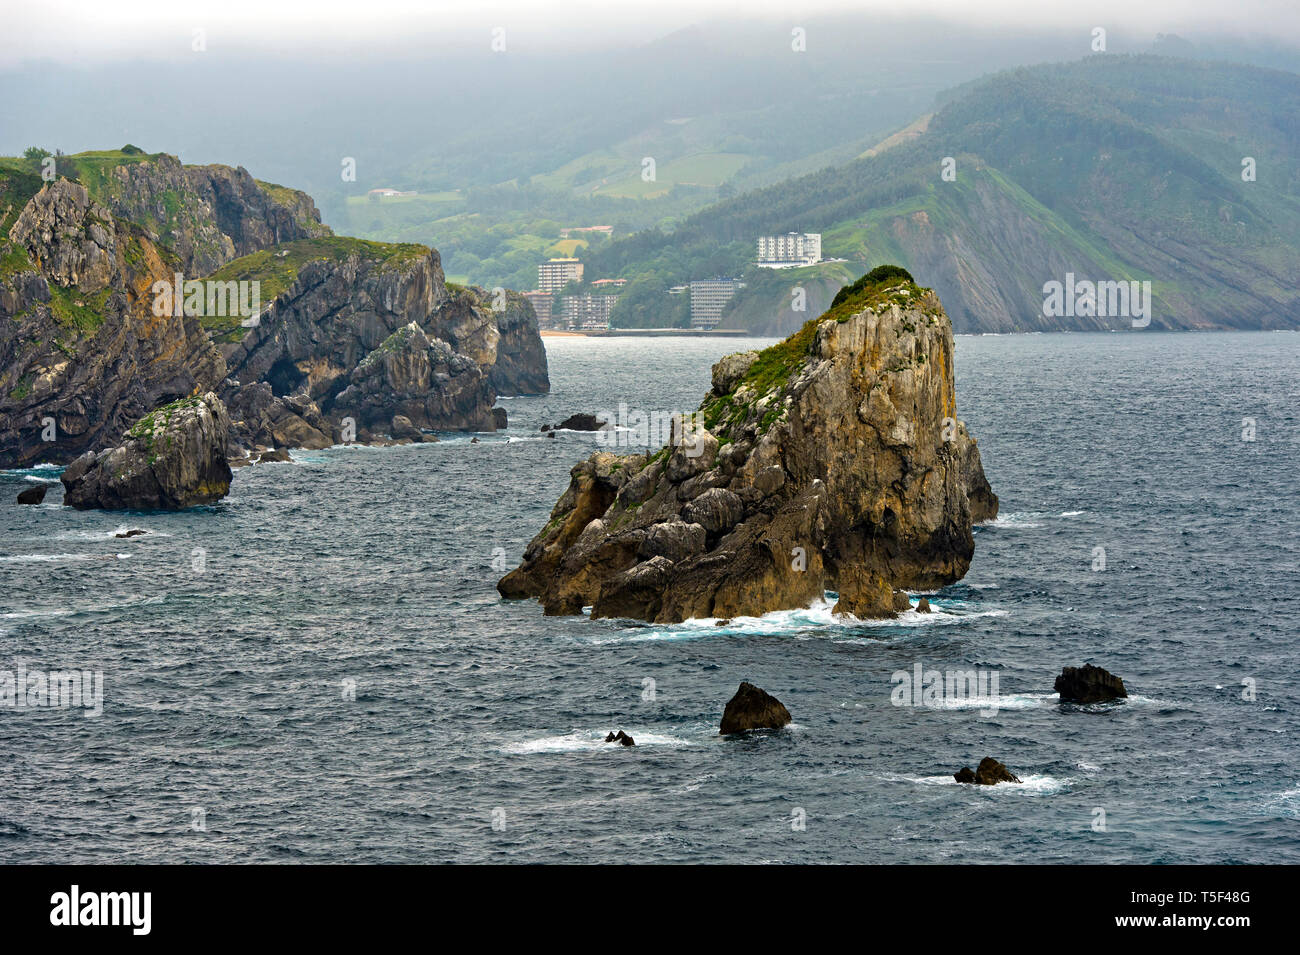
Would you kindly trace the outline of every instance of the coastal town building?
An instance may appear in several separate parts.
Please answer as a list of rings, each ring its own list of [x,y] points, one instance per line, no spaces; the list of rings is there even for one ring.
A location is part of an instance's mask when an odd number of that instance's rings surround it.
[[[552,314],[553,300],[553,293],[536,290],[522,293],[533,305],[540,328],[548,328],[552,326],[553,318]]]
[[[714,328],[720,321],[726,304],[743,285],[740,281],[728,278],[720,278],[711,280],[692,281],[689,286],[691,299],[691,328],[707,330]]]
[[[571,281],[581,282],[584,274],[584,265],[578,258],[553,258],[538,266],[538,287],[540,291],[553,293],[562,289]]]
[[[762,236],[757,239],[757,266],[767,268],[787,268],[815,264],[821,261],[821,234],[792,232],[784,235]]]
[[[587,293],[578,295],[561,296],[561,320],[566,327],[573,329],[598,330],[608,329],[613,308],[618,296],[613,294],[596,294]]]

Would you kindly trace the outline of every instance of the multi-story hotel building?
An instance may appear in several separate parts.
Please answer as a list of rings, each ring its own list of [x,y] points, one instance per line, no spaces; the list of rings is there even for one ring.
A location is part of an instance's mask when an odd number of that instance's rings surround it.
[[[562,289],[571,281],[582,281],[584,270],[584,264],[577,258],[553,258],[538,266],[538,287],[540,291],[553,293]]]
[[[821,261],[821,234],[791,232],[784,235],[758,237],[757,242],[757,266],[769,268],[784,268],[815,264]]]
[[[737,280],[720,278],[713,280],[692,281],[690,285],[691,305],[691,324],[693,328],[708,330],[713,328],[720,322],[725,305],[743,284]]]

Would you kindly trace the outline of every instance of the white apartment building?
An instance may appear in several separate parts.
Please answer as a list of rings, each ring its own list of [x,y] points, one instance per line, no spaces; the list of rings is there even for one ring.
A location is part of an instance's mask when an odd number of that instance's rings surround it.
[[[774,236],[762,236],[757,239],[757,266],[769,268],[784,268],[815,264],[821,261],[821,234],[792,232],[784,235]]]
[[[538,266],[538,289],[543,292],[548,292],[552,293],[560,290],[571,281],[582,281],[584,270],[584,264],[577,258],[553,258]]]
[[[692,328],[708,330],[713,328],[720,322],[723,311],[727,303],[744,284],[736,279],[721,279],[690,282],[691,308],[691,322]]]

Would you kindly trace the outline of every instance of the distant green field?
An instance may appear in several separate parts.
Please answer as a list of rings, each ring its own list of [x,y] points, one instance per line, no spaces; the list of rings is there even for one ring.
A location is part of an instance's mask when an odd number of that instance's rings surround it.
[[[750,161],[751,157],[736,153],[701,153],[656,165],[654,181],[643,181],[640,161],[634,163],[632,173],[621,178],[604,180],[593,188],[592,192],[600,195],[622,198],[654,198],[666,195],[677,185],[716,187],[735,175]]]

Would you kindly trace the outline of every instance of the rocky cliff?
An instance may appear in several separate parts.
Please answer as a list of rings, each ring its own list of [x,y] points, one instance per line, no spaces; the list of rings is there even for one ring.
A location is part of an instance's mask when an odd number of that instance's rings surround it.
[[[45,183],[19,160],[0,160],[0,467],[68,462],[87,451],[114,445],[132,423],[161,404],[214,389],[231,410],[231,439],[244,446],[325,447],[349,435],[343,421],[351,417],[360,431],[387,432],[398,414],[418,428],[494,430],[503,417],[491,411],[497,395],[548,391],[546,360],[531,304],[513,292],[494,300],[480,289],[447,289],[436,251],[415,245],[394,245],[335,237],[322,224],[309,196],[255,180],[242,168],[182,165],[174,157],[127,148],[60,158],[58,169],[78,177]],[[202,278],[207,297],[215,286],[249,293],[258,315],[209,308],[159,309],[156,282],[173,284],[178,273],[184,282]]]
[[[183,165],[177,157],[166,154],[143,155],[127,153],[114,163],[74,157],[70,161],[93,196],[117,216],[139,224],[178,255],[187,279],[206,276],[231,260],[283,242],[330,235],[312,199],[303,192],[255,180],[245,168],[216,165]]]
[[[254,381],[268,384],[276,398],[305,402],[308,411],[324,416],[338,435],[349,417],[360,431],[388,433],[393,416],[402,415],[422,429],[494,431],[497,381],[512,387],[547,383],[545,356],[530,305],[527,314],[502,309],[500,316],[509,319],[503,334],[498,313],[475,291],[446,286],[437,252],[418,245],[393,245],[334,237],[290,243],[231,263],[213,275],[216,280],[257,280],[275,296],[254,327],[245,330],[236,318],[209,325],[222,344],[231,378],[225,389],[232,409],[245,404],[233,392]],[[535,340],[539,353],[527,350]]]
[[[528,544],[522,564],[497,585],[505,597],[539,597],[549,614],[574,613],[591,604],[593,616],[630,617],[669,623],[695,617],[750,615],[808,605],[829,589],[839,594],[836,611],[862,617],[891,616],[907,604],[899,589],[940,587],[964,576],[974,551],[972,522],[994,516],[998,502],[984,479],[976,445],[957,418],[951,325],[935,293],[895,276],[860,285],[840,303],[787,340],[762,352],[728,356],[714,367],[713,386],[693,421],[682,420],[671,444],[653,455],[618,456],[600,451],[573,468],[569,487],[557,504],[546,527]]]
[[[0,216],[0,458],[0,467],[23,467],[42,461],[61,463],[117,441],[129,425],[160,404],[213,387],[225,377],[225,362],[195,317],[153,314],[151,288],[156,280],[169,280],[181,264],[172,251],[152,240],[140,226],[118,218],[91,198],[84,186],[63,179],[44,186],[37,177],[8,177],[4,180],[4,216]]]
[[[151,510],[176,510],[211,503],[228,494],[232,474],[226,455],[229,426],[226,410],[215,394],[208,393],[198,397],[182,399],[155,410],[133,425],[121,446],[79,457],[64,471],[65,503],[76,508]]]

